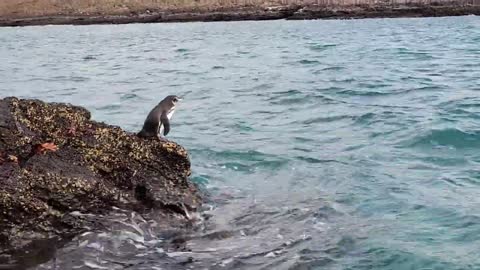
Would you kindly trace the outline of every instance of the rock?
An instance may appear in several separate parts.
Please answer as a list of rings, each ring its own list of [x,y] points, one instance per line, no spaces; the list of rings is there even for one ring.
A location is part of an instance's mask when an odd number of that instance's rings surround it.
[[[380,18],[413,17],[428,17],[451,16],[460,16],[472,14],[480,14],[480,6],[473,6],[451,5],[447,4],[438,6],[421,4],[403,5],[395,6],[380,3],[371,6],[367,5],[343,6],[318,6],[314,5],[306,6],[293,13],[293,15],[286,18],[288,20],[326,19],[349,19],[372,18]]]
[[[37,100],[25,100],[13,98],[0,99],[0,255],[8,254],[41,239],[64,239],[75,235],[89,228],[95,229],[95,220],[87,217],[109,212],[112,207],[141,211],[152,209],[158,210],[167,215],[188,216],[184,211],[195,211],[201,205],[201,198],[197,188],[187,179],[191,172],[188,154],[184,148],[172,141],[148,140],[142,139],[117,127],[93,121],[89,112],[85,108],[59,103],[47,103]]]

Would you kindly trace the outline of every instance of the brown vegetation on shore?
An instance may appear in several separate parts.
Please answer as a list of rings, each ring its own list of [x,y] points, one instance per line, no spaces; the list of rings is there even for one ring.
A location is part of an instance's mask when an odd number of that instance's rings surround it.
[[[441,5],[453,5],[457,6],[474,5],[480,5],[480,0],[2,0],[0,3],[0,18],[19,18],[49,16],[85,16],[114,15],[145,14],[163,11],[173,12],[175,11],[180,12],[184,11],[193,12],[208,12],[237,9],[262,9],[270,7],[287,6],[324,6],[328,7],[343,6],[389,6],[430,5],[434,6]]]

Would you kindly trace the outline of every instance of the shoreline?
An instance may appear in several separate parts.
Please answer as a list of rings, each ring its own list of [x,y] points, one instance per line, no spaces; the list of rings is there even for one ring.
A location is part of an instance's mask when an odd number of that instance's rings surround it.
[[[334,6],[330,7],[322,6],[282,6],[262,8],[261,7],[247,8],[231,8],[217,11],[191,10],[158,11],[138,14],[114,15],[60,15],[29,17],[20,17],[0,18],[0,27],[32,26],[49,25],[77,25],[110,24],[151,23],[186,22],[240,21],[277,20],[281,19],[290,20],[340,19],[386,18],[425,17],[440,17],[451,16],[480,15],[480,5],[417,5],[385,6]]]

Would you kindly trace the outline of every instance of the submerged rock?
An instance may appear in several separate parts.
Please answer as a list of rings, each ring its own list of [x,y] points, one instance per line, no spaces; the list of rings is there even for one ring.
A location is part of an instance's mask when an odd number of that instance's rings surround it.
[[[95,219],[87,217],[108,212],[113,207],[138,210],[156,209],[167,215],[173,214],[188,217],[187,211],[194,211],[200,206],[201,198],[197,189],[188,179],[191,172],[189,159],[186,150],[175,142],[142,139],[117,127],[93,121],[89,112],[85,108],[59,103],[47,103],[37,100],[26,100],[14,98],[0,99],[0,265],[2,260],[2,256],[23,248],[41,239],[66,239],[83,231],[97,229]]]

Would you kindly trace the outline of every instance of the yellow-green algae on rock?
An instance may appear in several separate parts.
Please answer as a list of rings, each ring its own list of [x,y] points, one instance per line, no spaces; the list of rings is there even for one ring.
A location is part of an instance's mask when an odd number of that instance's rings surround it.
[[[0,254],[9,250],[18,248],[32,240],[44,238],[70,236],[80,232],[85,224],[84,220],[70,214],[74,212],[98,214],[108,212],[112,206],[135,209],[145,209],[154,208],[168,213],[175,212],[182,214],[185,209],[196,210],[202,201],[197,188],[187,179],[191,172],[188,154],[183,147],[173,142],[154,139],[148,140],[142,139],[117,127],[93,121],[89,112],[85,108],[59,103],[47,103],[37,100],[18,99],[13,97],[0,100]],[[57,146],[57,151],[36,151],[44,143],[51,143]]]

